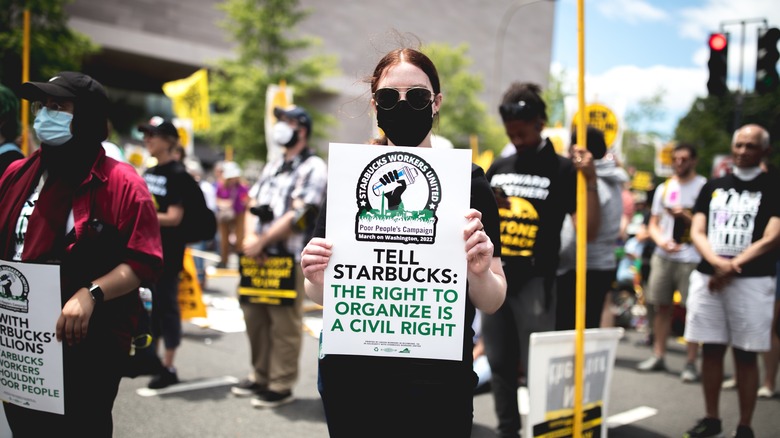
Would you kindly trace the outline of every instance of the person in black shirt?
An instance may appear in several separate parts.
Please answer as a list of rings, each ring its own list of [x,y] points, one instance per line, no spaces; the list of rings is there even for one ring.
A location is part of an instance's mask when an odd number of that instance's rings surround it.
[[[10,163],[24,157],[19,147],[14,143],[19,135],[20,126],[18,120],[19,108],[18,99],[10,89],[0,85],[0,175],[3,174]]]
[[[157,206],[157,215],[161,230],[164,265],[163,273],[153,288],[152,329],[156,347],[161,336],[164,341],[164,349],[161,373],[153,377],[148,386],[152,389],[160,389],[179,382],[174,363],[174,357],[182,338],[181,315],[178,299],[179,275],[182,270],[185,247],[185,242],[179,226],[184,216],[184,200],[186,179],[190,178],[184,165],[173,154],[179,142],[179,133],[172,123],[159,117],[154,117],[146,124],[140,125],[137,129],[144,134],[144,143],[151,156],[157,159],[157,165],[146,170],[144,178]]]
[[[774,173],[764,172],[759,164],[769,150],[769,135],[765,129],[757,125],[745,125],[735,132],[731,147],[734,166],[732,174],[708,181],[702,188],[695,204],[690,236],[703,259],[691,275],[687,305],[685,341],[702,343],[702,380],[706,408],[705,417],[686,433],[685,437],[717,436],[722,432],[718,406],[723,374],[723,362],[728,345],[732,347],[736,371],[740,411],[739,425],[734,437],[752,437],[751,421],[757,397],[758,381],[757,352],[769,351],[772,316],[775,298],[775,282],[777,249],[780,244],[780,194],[776,188],[780,182]]]
[[[481,168],[472,164],[471,185],[471,210],[465,215],[464,240],[468,261],[467,296],[464,321],[459,322],[464,327],[462,360],[458,361],[428,359],[328,354],[320,360],[320,388],[330,435],[334,437],[368,436],[377,437],[431,437],[466,438],[470,436],[473,419],[473,394],[477,381],[472,365],[473,335],[472,325],[476,307],[486,314],[496,311],[503,301],[506,285],[499,257],[499,231],[497,207]],[[381,59],[370,80],[373,97],[371,104],[377,112],[378,122],[392,146],[431,147],[432,121],[441,106],[442,97],[438,75],[431,60],[420,51],[407,48],[392,51]],[[333,251],[338,251],[338,243],[325,240],[325,211],[323,207],[313,238],[302,252],[301,264],[306,280],[306,293],[314,302],[323,303],[324,272]],[[398,206],[397,202],[389,200],[391,205]]]
[[[546,107],[537,84],[513,83],[506,92],[499,108],[507,135],[516,149],[516,154],[495,161],[487,171],[486,176],[496,196],[501,220],[501,255],[507,278],[507,297],[501,309],[493,315],[485,315],[483,322],[483,338],[492,373],[491,383],[499,422],[498,430],[501,437],[518,437],[521,426],[517,397],[519,374],[518,369],[527,370],[530,333],[555,330],[555,277],[558,266],[562,224],[566,213],[575,215],[577,170],[582,170],[587,182],[587,235],[589,239],[595,238],[599,229],[600,209],[593,155],[586,149],[573,145],[571,160],[556,154],[551,140],[541,137],[546,118]]]

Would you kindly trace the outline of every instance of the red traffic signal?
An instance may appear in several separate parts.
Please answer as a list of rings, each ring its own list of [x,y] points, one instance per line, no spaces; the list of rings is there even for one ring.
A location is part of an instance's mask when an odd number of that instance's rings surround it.
[[[709,79],[707,85],[708,91],[710,96],[722,96],[729,93],[727,82],[728,40],[728,34],[722,33],[712,33],[709,38],[710,56],[708,63],[709,75]]]
[[[709,42],[709,46],[711,50],[716,51],[721,51],[727,48],[728,40],[725,34],[719,33],[714,33],[710,35]]]

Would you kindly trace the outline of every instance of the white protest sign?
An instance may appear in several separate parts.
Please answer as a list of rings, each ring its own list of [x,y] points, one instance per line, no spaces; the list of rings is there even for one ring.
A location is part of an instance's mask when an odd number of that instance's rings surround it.
[[[575,330],[564,331],[533,333],[530,338],[529,363],[529,396],[531,400],[524,437],[559,437],[572,436],[574,393],[574,372]],[[607,328],[584,330],[583,408],[582,437],[607,437],[607,429],[604,422],[607,417],[608,407],[608,396],[618,342],[623,332],[623,328]]]
[[[3,401],[31,409],[64,415],[63,366],[62,345],[56,340],[55,329],[57,320],[61,312],[59,276],[59,266],[12,262],[0,260],[0,364],[0,397]]]
[[[322,350],[324,354],[341,354],[458,360],[462,358],[467,275],[465,248],[463,232],[470,203],[471,150],[440,149],[340,144],[331,144],[329,149],[327,226],[326,237],[333,242],[333,254],[325,273]]]

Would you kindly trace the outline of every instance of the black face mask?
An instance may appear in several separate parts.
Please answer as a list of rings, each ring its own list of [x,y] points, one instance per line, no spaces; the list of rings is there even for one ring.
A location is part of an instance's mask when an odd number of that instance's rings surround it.
[[[416,110],[410,107],[406,100],[401,100],[395,107],[389,110],[385,110],[377,107],[377,117],[378,125],[393,144],[400,146],[411,146],[416,147],[422,142],[431,130],[432,127],[433,117],[429,106],[422,110]]]

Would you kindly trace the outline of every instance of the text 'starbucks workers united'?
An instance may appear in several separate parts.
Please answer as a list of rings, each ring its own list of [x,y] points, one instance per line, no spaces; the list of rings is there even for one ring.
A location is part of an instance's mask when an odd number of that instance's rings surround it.
[[[428,163],[417,155],[403,152],[392,152],[379,156],[363,169],[357,189],[358,210],[355,231],[357,240],[431,244],[435,241],[437,219],[436,213],[441,197],[441,189],[437,173]]]

